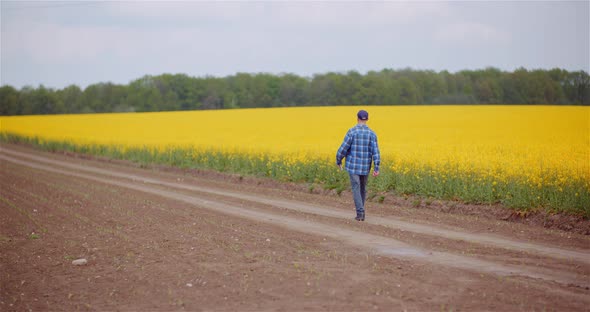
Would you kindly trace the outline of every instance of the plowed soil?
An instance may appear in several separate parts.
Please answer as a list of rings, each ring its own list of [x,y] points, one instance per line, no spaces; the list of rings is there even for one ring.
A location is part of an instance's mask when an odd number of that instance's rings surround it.
[[[499,207],[470,207],[467,215],[459,209],[434,209],[410,204],[401,199],[389,199],[382,203],[368,202],[366,222],[356,222],[351,194],[311,193],[308,188],[261,179],[193,170],[155,167],[144,168],[132,163],[37,151],[25,146],[2,144],[0,148],[0,311],[95,310],[176,310],[381,311],[460,311],[487,310],[506,311],[535,310],[590,311],[590,236],[581,231],[550,228],[492,217],[506,212],[489,212]],[[72,260],[87,258],[87,265],[73,265]]]

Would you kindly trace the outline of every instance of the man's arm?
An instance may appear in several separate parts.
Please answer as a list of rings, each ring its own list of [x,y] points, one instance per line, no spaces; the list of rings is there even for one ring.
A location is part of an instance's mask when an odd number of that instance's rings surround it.
[[[377,176],[379,175],[380,167],[380,153],[378,145],[377,137],[375,134],[372,141],[371,139],[372,159],[373,157],[374,169],[373,176]]]
[[[349,150],[352,143],[352,136],[350,133],[350,129],[346,134],[344,139],[341,145],[336,154],[336,165],[342,168],[342,161],[343,159],[347,154]]]

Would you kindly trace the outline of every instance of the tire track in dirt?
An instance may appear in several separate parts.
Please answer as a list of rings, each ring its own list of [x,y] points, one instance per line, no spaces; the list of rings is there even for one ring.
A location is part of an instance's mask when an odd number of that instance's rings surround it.
[[[514,240],[503,237],[470,233],[450,230],[435,226],[412,223],[389,217],[372,216],[366,223],[399,229],[406,231],[450,239],[459,240],[480,244],[519,251],[525,251],[554,258],[590,264],[590,252],[573,250]],[[49,159],[19,152],[3,149],[0,151],[14,156],[27,158],[36,161],[68,168],[75,170],[128,179],[133,181],[204,193],[208,193],[225,197],[229,197],[291,210],[312,214],[341,219],[350,219],[350,214],[346,212],[332,209],[328,207],[314,206],[295,201],[266,197],[258,194],[255,196],[237,192],[223,191],[212,188],[169,182],[137,175],[116,172],[109,170],[88,167]]]
[[[241,218],[273,224],[292,230],[340,240],[357,247],[371,249],[381,254],[393,257],[432,263],[450,267],[503,276],[519,276],[557,282],[567,285],[573,285],[581,287],[590,287],[589,278],[574,273],[530,267],[499,264],[489,261],[475,259],[444,252],[431,251],[414,247],[394,239],[329,225],[275,214],[237,207],[223,203],[146,185],[144,181],[137,181],[129,183],[85,173],[73,172],[43,164],[23,160],[0,154],[0,159],[36,169],[68,176],[72,176],[156,195],[188,203],[198,207]],[[80,170],[88,171],[97,169],[80,166]]]

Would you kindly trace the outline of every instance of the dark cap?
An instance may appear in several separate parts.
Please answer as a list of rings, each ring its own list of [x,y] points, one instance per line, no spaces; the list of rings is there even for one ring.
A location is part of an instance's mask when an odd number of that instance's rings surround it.
[[[363,120],[368,120],[368,112],[364,110],[360,110],[357,114],[358,119]]]

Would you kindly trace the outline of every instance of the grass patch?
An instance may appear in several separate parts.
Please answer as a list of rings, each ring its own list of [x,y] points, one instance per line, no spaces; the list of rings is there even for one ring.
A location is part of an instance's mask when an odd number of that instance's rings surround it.
[[[428,199],[426,205],[435,199],[452,200],[460,200],[467,203],[484,204],[499,203],[519,211],[544,210],[551,213],[567,213],[590,218],[590,182],[581,180],[559,181],[558,173],[548,171],[542,178],[547,183],[534,185],[522,177],[516,176],[500,180],[491,175],[484,175],[473,172],[443,171],[425,166],[406,170],[395,171],[384,166],[379,177],[369,179],[368,191],[377,194],[388,192],[398,195],[417,195]],[[307,183],[309,192],[313,192],[318,187],[334,191],[339,195],[350,187],[348,173],[337,169],[332,159],[324,159],[296,161],[286,157],[223,152],[211,149],[197,150],[192,148],[176,147],[161,149],[146,147],[132,147],[97,145],[78,145],[63,141],[49,141],[34,137],[26,137],[4,133],[0,133],[0,142],[24,143],[46,151],[66,151],[118,159],[130,160],[146,167],[150,164],[161,164],[179,167],[203,169],[234,173],[244,176],[268,177],[281,181]],[[380,196],[377,201],[382,203],[386,197]]]

